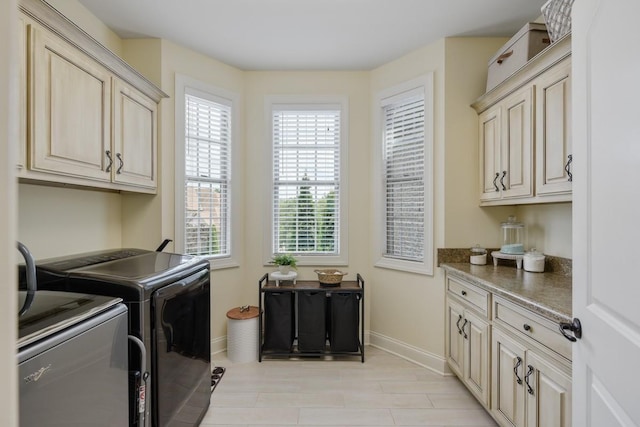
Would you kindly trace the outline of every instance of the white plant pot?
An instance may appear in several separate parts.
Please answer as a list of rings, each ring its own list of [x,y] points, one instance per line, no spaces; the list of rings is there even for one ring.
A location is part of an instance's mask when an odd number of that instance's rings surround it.
[[[290,265],[282,265],[278,266],[278,269],[281,274],[287,274],[289,273],[291,268]]]

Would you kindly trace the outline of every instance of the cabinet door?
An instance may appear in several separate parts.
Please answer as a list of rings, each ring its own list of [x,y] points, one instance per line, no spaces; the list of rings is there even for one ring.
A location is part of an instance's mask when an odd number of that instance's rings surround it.
[[[446,308],[447,312],[445,342],[446,340],[446,355],[447,361],[452,371],[462,378],[464,367],[463,361],[464,347],[464,340],[461,327],[464,321],[463,317],[464,315],[462,306],[448,298]]]
[[[157,188],[157,104],[135,89],[116,79],[114,85],[114,164],[112,170],[112,176],[114,182],[152,188]]]
[[[491,411],[495,419],[503,426],[525,426],[525,390],[524,377],[526,373],[525,366],[525,349],[526,348],[494,326],[492,333],[492,384]]]
[[[45,30],[30,25],[30,92],[31,100],[30,123],[30,152],[29,164],[31,169],[64,175],[86,178],[103,181],[109,181],[111,176],[106,172],[107,163],[106,151],[110,148],[110,122],[111,78],[109,73],[102,67],[80,51]]]
[[[570,179],[571,167],[572,144],[571,125],[571,60],[566,60],[552,70],[544,74],[535,82],[537,106],[536,117],[537,122],[536,137],[536,151],[537,155],[536,164],[536,194],[541,195],[563,194],[571,193],[572,187]]]
[[[513,94],[500,103],[503,107],[501,158],[501,164],[499,186],[502,191],[502,198],[528,197],[533,195],[532,179],[533,151],[533,88],[529,87],[524,90]]]
[[[490,334],[490,327],[487,321],[483,320],[469,311],[465,311],[464,316],[466,323],[463,329],[464,347],[464,365],[463,378],[467,386],[483,404],[488,405],[489,401],[489,379],[490,363],[489,356]]]
[[[480,193],[480,201],[486,201],[495,200],[501,198],[501,192],[498,183],[500,176],[501,124],[501,109],[499,105],[486,111],[479,115],[479,138],[480,170],[480,180],[481,186]]]
[[[528,387],[527,400],[527,427],[571,427],[571,377],[563,372],[558,363],[549,358],[530,350],[527,353],[527,371],[531,370],[531,374],[527,378]]]
[[[19,15],[17,28],[18,32],[18,68],[18,118],[19,122],[18,127],[18,142],[17,153],[18,151],[17,168],[21,171],[26,163],[26,147],[27,143],[26,134],[27,125],[26,121],[27,115],[26,90],[26,68],[27,64],[26,59],[26,24],[23,17]]]

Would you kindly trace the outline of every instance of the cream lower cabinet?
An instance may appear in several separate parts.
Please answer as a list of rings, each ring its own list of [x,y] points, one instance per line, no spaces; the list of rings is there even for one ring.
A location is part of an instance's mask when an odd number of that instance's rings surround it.
[[[502,426],[531,427],[571,427],[571,364],[569,358],[571,354],[570,343],[560,334],[556,325],[534,313],[494,295],[493,304],[492,357],[492,388],[491,413]]]
[[[453,372],[458,376],[481,403],[488,407],[489,403],[489,378],[490,362],[489,357],[490,335],[490,326],[487,318],[475,310],[474,305],[457,296],[449,290],[446,306],[447,313],[446,326],[446,355],[448,363]],[[462,291],[466,296],[473,292],[482,292],[479,290],[465,287]]]
[[[445,335],[446,360],[450,368],[485,407],[502,427],[571,427],[571,344],[559,333],[557,324],[499,296],[491,293],[461,278],[447,274],[445,281],[447,288],[446,302]]]
[[[492,343],[493,362],[492,367],[492,394],[491,413],[501,426],[552,427],[571,427],[571,378],[563,364],[544,354],[528,347],[527,343],[511,336],[494,325]]]

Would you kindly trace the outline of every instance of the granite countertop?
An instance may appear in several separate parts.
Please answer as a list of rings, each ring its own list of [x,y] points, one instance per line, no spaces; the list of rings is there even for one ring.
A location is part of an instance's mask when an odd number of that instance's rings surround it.
[[[571,322],[572,316],[572,280],[570,276],[554,272],[537,273],[529,272],[510,266],[499,265],[495,267],[491,264],[480,266],[467,263],[444,263],[440,265],[450,276],[457,276],[470,282],[496,295],[501,296],[526,308],[554,322]]]

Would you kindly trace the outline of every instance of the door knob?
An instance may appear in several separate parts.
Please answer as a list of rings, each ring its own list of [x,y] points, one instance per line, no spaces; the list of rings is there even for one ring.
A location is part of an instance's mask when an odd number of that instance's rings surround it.
[[[580,320],[574,317],[571,323],[563,322],[559,324],[559,328],[562,335],[570,341],[575,342],[582,337],[582,329]],[[571,336],[568,331],[574,333]]]

